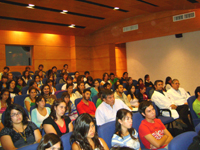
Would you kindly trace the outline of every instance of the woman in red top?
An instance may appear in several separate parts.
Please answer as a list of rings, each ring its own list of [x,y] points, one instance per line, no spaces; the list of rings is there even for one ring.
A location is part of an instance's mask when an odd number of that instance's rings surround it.
[[[57,136],[61,136],[66,133],[74,131],[73,130],[73,126],[71,121],[69,117],[67,116],[65,116],[66,108],[66,103],[65,101],[61,99],[58,99],[54,101],[52,107],[51,106],[51,111],[50,116],[43,121],[43,127],[46,133],[53,133],[59,135]]]

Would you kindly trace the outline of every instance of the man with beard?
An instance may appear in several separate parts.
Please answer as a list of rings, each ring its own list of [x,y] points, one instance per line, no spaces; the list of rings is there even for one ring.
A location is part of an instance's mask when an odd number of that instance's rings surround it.
[[[89,89],[85,89],[83,92],[83,98],[79,103],[77,106],[77,110],[79,114],[86,113],[90,114],[92,117],[95,117],[95,114],[96,108],[93,102],[91,101],[90,100],[91,91]]]

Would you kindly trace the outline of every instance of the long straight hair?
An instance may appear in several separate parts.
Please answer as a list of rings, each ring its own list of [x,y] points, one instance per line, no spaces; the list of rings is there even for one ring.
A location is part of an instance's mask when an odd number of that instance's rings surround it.
[[[65,101],[64,98],[67,97],[70,99],[70,96],[68,92],[64,92],[61,96],[61,99]],[[70,100],[67,104],[66,110],[67,109],[69,113],[70,116],[72,110],[71,109],[71,102]]]
[[[122,120],[125,119],[126,115],[129,113],[131,116],[132,118],[132,114],[129,110],[125,109],[121,109],[117,111],[116,120],[115,126],[116,128],[115,134],[116,134],[121,137],[124,138],[122,136],[122,132],[121,125],[118,120],[118,119]],[[135,129],[131,127],[132,128],[128,129],[128,131],[132,139],[136,140],[136,138],[132,135],[135,134]]]

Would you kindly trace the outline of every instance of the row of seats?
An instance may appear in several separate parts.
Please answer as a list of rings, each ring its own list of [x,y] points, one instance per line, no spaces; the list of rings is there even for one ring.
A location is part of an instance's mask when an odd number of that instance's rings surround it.
[[[192,131],[186,132],[179,135],[175,137],[174,138],[169,144],[168,146],[168,150],[187,150],[190,144],[191,144],[194,137],[198,135],[197,134],[200,130],[200,123],[195,129],[196,132]],[[110,149],[111,147],[111,141],[112,137],[115,132],[115,121],[113,121],[103,125],[98,128],[98,133],[99,137],[103,138],[107,144]],[[137,133],[142,120],[144,119],[140,113],[138,112],[136,113],[134,113],[132,119],[133,119],[133,121],[132,127],[136,129]],[[71,132],[61,136],[61,138],[64,149],[65,150],[71,150],[70,137],[72,133],[73,132]],[[21,150],[25,150],[29,149],[30,150],[34,150],[37,148],[38,144],[39,143],[31,145],[18,149]],[[142,150],[146,150],[140,139],[139,138]],[[162,150],[166,150],[164,147],[163,149],[159,149]],[[136,121],[134,121],[134,120],[138,120]]]

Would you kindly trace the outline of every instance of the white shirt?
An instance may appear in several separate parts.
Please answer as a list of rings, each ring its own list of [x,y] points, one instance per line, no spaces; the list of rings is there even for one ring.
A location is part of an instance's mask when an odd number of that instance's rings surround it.
[[[75,101],[77,98],[75,94],[76,93],[72,93],[72,96],[70,96],[70,100],[74,105],[75,103]]]
[[[129,107],[122,101],[118,99],[115,99],[115,104],[114,102],[113,108],[108,104],[103,101],[98,107],[95,113],[95,116],[97,123],[98,126],[102,125],[108,122],[115,121],[116,119],[116,114],[118,110],[123,108],[128,110],[131,111]]]
[[[170,98],[166,92],[162,92],[164,93],[164,95],[161,93],[155,90],[151,98],[152,101],[161,109],[169,109],[171,112],[173,118],[175,119],[179,118],[178,112],[174,109],[171,109],[170,105],[174,104],[172,100]],[[163,111],[162,115],[167,117],[171,116],[169,114],[169,112]]]
[[[76,100],[78,98],[82,98],[83,97],[82,94],[81,94],[77,91],[75,92]]]
[[[66,90],[67,84],[64,84],[61,88],[61,90]],[[76,86],[73,82],[73,89],[77,88],[76,87]]]
[[[173,88],[172,88],[167,91],[168,95],[173,102],[176,106],[184,105],[184,103],[186,103],[188,98],[191,96],[182,88],[178,88],[180,89],[176,90]]]
[[[91,87],[87,82],[85,85],[85,89],[90,88]]]

